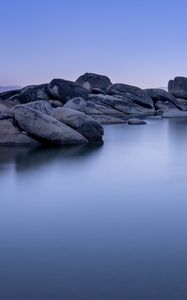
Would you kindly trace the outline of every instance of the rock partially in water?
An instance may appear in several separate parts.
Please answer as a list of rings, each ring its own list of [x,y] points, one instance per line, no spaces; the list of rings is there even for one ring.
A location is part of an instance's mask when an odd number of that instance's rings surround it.
[[[87,98],[89,93],[88,90],[87,90],[76,83],[71,81],[60,79],[54,79],[49,83],[48,88],[48,90],[51,98],[54,99],[59,100],[64,103],[65,103],[69,100],[76,97],[81,97],[86,99]]]
[[[152,108],[154,107],[152,99],[146,91],[134,86],[129,85],[125,84],[118,83],[114,84],[113,84],[107,88],[107,93],[111,94],[112,95],[130,96],[131,94],[132,98],[134,95],[134,102],[144,107],[148,108]]]
[[[86,113],[86,102],[84,98],[78,97],[76,98],[74,98],[70,100],[64,104],[63,108],[73,109],[81,112]]]
[[[143,125],[148,124],[146,122],[140,119],[134,118],[132,118],[128,120],[128,125]]]
[[[21,103],[26,103],[35,101],[40,100],[49,100],[48,91],[48,84],[39,84],[41,85],[36,85],[28,86],[22,89],[20,93],[19,98]]]
[[[52,115],[53,117],[71,127],[76,130],[86,138],[87,140],[92,141],[100,141],[102,140],[102,136],[104,133],[103,127],[91,117],[81,112],[72,109],[62,108],[59,108],[55,109]]]
[[[66,145],[73,145],[86,143],[87,141],[81,134],[64,124],[60,122],[54,118],[44,113],[40,112],[36,110],[23,105],[18,105],[13,109],[15,119],[21,129],[25,131],[30,135],[45,144]]]
[[[88,90],[96,89],[100,89],[104,91],[106,90],[106,88],[112,84],[110,80],[107,76],[103,75],[96,74],[92,73],[85,73],[85,74],[79,77],[76,81],[76,83],[77,83]]]
[[[10,120],[0,120],[0,145],[18,145],[31,146],[35,146],[39,145],[39,142],[38,142],[26,134],[24,134],[16,127],[15,126],[13,120],[9,119]]]
[[[162,114],[162,117],[167,118],[187,118],[187,112],[174,109],[166,111]]]
[[[116,124],[123,124],[127,122],[125,121],[124,120],[117,117],[112,116],[108,115],[103,115],[101,114],[97,115],[95,114],[90,116],[95,119],[95,120],[101,124],[105,125]]]

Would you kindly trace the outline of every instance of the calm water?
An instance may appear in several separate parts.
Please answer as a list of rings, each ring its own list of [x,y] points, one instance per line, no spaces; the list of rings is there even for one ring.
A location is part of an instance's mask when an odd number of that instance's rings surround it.
[[[148,126],[131,126],[123,125],[109,126],[105,128],[105,143],[101,146],[66,149],[40,149],[36,150],[4,148],[0,148],[0,300],[175,300],[187,300],[187,120],[150,120]]]

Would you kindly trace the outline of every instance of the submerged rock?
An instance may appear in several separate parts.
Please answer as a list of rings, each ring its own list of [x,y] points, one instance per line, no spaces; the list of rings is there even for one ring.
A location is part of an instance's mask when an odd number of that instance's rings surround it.
[[[102,140],[102,136],[104,133],[103,127],[97,122],[92,118],[83,113],[82,112],[71,109],[63,108],[59,108],[55,109],[52,115],[53,117],[71,127],[76,130],[90,141],[98,141]]]
[[[13,109],[15,119],[21,129],[25,131],[30,135],[43,143],[49,143],[59,145],[73,145],[86,143],[87,141],[81,134],[64,124],[58,121],[54,118],[46,114],[36,110],[23,105],[18,105]]]
[[[87,90],[76,83],[71,81],[60,79],[54,79],[49,83],[48,88],[48,90],[50,95],[52,99],[60,100],[61,102],[65,103],[69,100],[76,97],[81,97],[86,99],[89,93],[88,90]]]
[[[133,118],[128,120],[128,125],[143,125],[148,124],[144,121],[136,118]]]
[[[107,76],[95,74],[93,73],[85,73],[85,74],[79,77],[76,81],[76,83],[77,83],[88,90],[93,90],[94,88],[96,92],[96,89],[106,90],[106,88],[112,84],[110,80]]]

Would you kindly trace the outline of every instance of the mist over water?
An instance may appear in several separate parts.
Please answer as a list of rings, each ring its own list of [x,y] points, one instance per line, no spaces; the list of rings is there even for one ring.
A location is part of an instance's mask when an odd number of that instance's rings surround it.
[[[187,299],[187,241],[186,237],[187,219],[187,121],[183,119],[177,120],[162,120],[149,118],[146,126],[136,126],[118,125],[105,127],[104,144],[67,148],[48,149],[10,148],[0,147],[0,299],[5,300],[72,300],[166,300]]]

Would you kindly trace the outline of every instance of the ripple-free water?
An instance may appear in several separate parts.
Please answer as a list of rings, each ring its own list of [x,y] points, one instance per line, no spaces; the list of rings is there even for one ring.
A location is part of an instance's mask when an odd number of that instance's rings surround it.
[[[187,120],[172,120],[148,119],[148,125],[140,126],[114,125],[105,127],[104,145],[57,149],[0,148],[0,300],[187,300]]]

